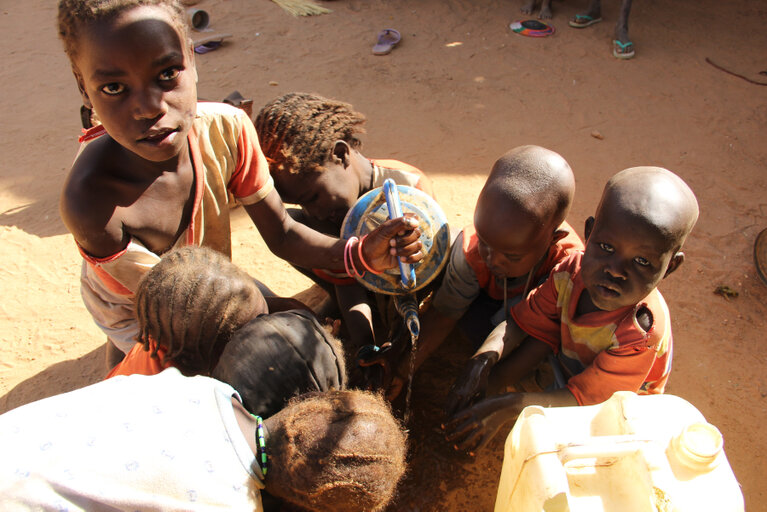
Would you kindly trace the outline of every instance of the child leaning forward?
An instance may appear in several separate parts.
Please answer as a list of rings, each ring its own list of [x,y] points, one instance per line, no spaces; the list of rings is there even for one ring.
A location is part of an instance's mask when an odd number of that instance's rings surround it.
[[[585,233],[587,239],[585,251],[571,256],[553,269],[547,281],[531,293],[526,300],[512,307],[513,322],[509,322],[504,336],[487,341],[474,357],[490,357],[497,368],[486,387],[492,391],[502,390],[515,383],[553,351],[563,372],[563,388],[540,392],[513,392],[490,397],[469,406],[473,398],[483,392],[488,379],[471,371],[471,363],[450,394],[449,406],[455,413],[446,425],[449,440],[458,448],[471,450],[483,446],[504,426],[514,421],[524,407],[531,405],[554,406],[586,405],[600,403],[621,390],[646,394],[663,392],[671,369],[672,341],[669,311],[657,287],[661,280],[679,267],[685,258],[680,248],[698,218],[698,206],[693,192],[679,177],[667,170],[655,167],[636,167],[619,172],[607,183],[595,216],[587,219]]]

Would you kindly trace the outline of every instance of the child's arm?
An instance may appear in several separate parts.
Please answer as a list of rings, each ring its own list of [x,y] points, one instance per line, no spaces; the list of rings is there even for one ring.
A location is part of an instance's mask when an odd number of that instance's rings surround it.
[[[80,177],[87,174],[85,167],[76,161],[63,188],[60,200],[60,214],[65,225],[81,248],[89,255],[95,258],[103,258],[114,255],[125,248],[129,244],[130,236],[125,230],[113,204],[108,200],[111,196],[103,191],[95,190],[87,180]]]
[[[432,307],[421,318],[421,329],[418,341],[414,365],[416,371],[439,347],[457,323],[457,319],[452,318],[442,314],[436,309]],[[394,400],[401,392],[408,378],[410,369],[410,352],[406,352],[397,363],[393,377],[386,394],[388,400]]]
[[[468,450],[471,455],[479,449],[483,448],[496,434],[504,426],[511,426],[525,407],[535,405],[547,407],[554,406],[577,406],[577,401],[567,388],[554,391],[534,393],[508,393],[482,400],[473,406],[452,416],[443,428],[446,432],[446,439],[454,444],[454,448],[458,450]]]
[[[368,294],[365,288],[357,284],[341,285],[335,285],[336,295],[339,307],[350,336],[350,346],[354,352],[364,345],[372,344],[376,343],[373,325],[372,310],[368,302]]]
[[[485,394],[491,371],[496,364],[514,351],[512,355],[504,365],[504,377],[496,384],[503,387],[515,383],[547,355],[549,350],[548,345],[537,340],[527,339],[527,335],[513,320],[509,319],[495,328],[468,362],[448,394],[446,409],[446,414],[451,415],[467,406],[473,400]]]
[[[307,268],[336,268],[343,267],[343,252],[346,241],[324,235],[292,219],[286,210],[276,190],[271,190],[262,201],[244,206],[267,245],[274,254],[296,265]],[[386,221],[367,236],[363,250],[365,260],[372,268],[379,270],[391,268],[397,265],[397,257],[410,264],[422,260],[420,232],[417,228],[418,222],[410,213],[404,217]],[[355,249],[353,254],[356,268],[364,268]]]

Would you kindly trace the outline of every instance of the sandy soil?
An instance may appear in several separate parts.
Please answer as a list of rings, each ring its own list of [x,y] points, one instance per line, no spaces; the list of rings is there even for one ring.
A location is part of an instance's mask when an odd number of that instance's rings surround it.
[[[668,391],[692,402],[724,434],[726,452],[743,489],[748,511],[767,510],[764,476],[767,472],[767,398],[767,361],[764,353],[767,288],[755,274],[752,253],[755,236],[767,226],[767,89],[722,72],[705,62],[706,58],[750,78],[767,82],[758,72],[767,68],[767,9],[759,2],[702,0],[635,3],[630,25],[638,56],[629,62],[613,59],[610,42],[619,2],[604,2],[604,22],[583,30],[570,29],[566,23],[586,2],[554,2],[556,35],[538,40],[511,33],[507,23],[521,18],[518,0],[342,0],[324,3],[332,14],[295,19],[269,0],[204,0],[197,5],[210,13],[211,27],[234,35],[222,49],[198,57],[200,98],[221,99],[236,88],[259,105],[288,91],[311,91],[349,101],[370,118],[363,154],[405,160],[429,173],[451,224],[459,227],[471,221],[475,198],[493,161],[510,147],[533,142],[560,152],[574,167],[578,189],[569,221],[580,229],[594,209],[606,178],[626,167],[645,164],[666,166],[681,175],[697,192],[702,215],[685,248],[688,262],[661,284],[673,315],[676,357]],[[92,323],[79,298],[79,256],[58,215],[58,193],[78,145],[80,100],[55,31],[55,1],[28,0],[0,5],[0,28],[6,42],[1,48],[0,99],[4,122],[0,126],[0,290],[0,412],[99,380],[103,371],[103,337]],[[453,456],[435,432],[450,373],[468,353],[455,338],[439,360],[432,362],[416,380],[412,469],[392,510],[491,510],[500,467],[502,439],[472,461]],[[256,230],[239,211],[233,220],[235,261],[286,296],[306,289],[309,282],[268,253]],[[390,55],[378,58],[370,53],[378,31],[388,26],[400,30],[404,39]],[[731,286],[740,296],[728,300],[713,293],[717,285]]]

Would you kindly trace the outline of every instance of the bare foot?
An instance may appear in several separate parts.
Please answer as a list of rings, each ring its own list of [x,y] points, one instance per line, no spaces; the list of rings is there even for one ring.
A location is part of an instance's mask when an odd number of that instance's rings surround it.
[[[535,4],[535,0],[528,0],[520,9],[523,14],[529,15],[533,12]]]
[[[551,6],[542,6],[542,7],[538,16],[539,19],[551,19],[553,15],[552,11],[550,7]]]

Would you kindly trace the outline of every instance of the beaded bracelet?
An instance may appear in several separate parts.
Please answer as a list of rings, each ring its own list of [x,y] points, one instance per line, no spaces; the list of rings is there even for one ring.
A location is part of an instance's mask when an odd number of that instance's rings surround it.
[[[263,419],[260,416],[251,414],[257,421],[256,436],[257,445],[259,449],[260,455],[261,460],[260,465],[262,472],[262,474],[265,478],[267,474],[267,458]]]
[[[357,270],[353,260],[353,245],[355,242],[359,243],[359,239],[355,236],[353,236],[348,239],[344,248],[344,252],[343,257],[345,270],[348,275],[352,277],[362,277],[364,273],[361,273]]]
[[[368,235],[366,233],[360,240],[358,246],[358,255],[361,262],[367,271],[371,272],[375,275],[380,275],[384,272],[374,270],[365,260],[363,256],[362,246]]]

